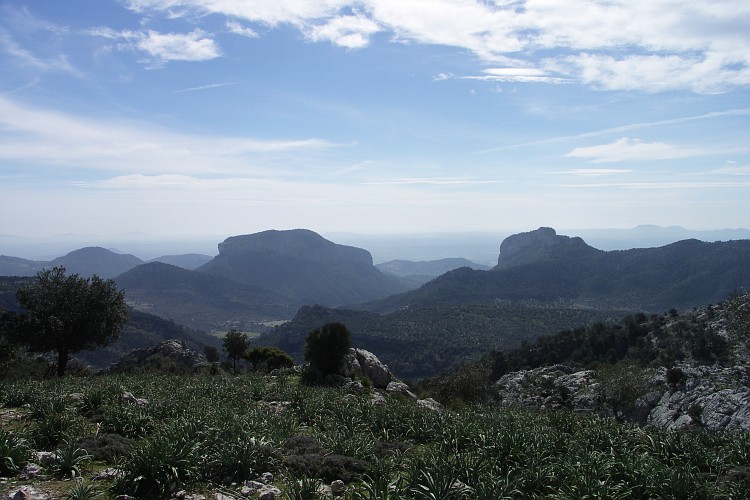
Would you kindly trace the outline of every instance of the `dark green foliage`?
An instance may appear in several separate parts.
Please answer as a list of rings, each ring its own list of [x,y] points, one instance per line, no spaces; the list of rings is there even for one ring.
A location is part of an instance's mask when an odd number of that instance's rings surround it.
[[[218,349],[214,346],[204,346],[204,353],[209,363],[215,363],[219,361],[219,354]]]
[[[356,346],[374,352],[399,377],[413,379],[436,375],[462,363],[475,360],[493,349],[508,350],[520,345],[523,340],[532,340],[544,334],[621,316],[623,312],[601,311],[534,304],[515,305],[505,304],[483,304],[429,309],[406,309],[383,315],[368,312],[326,308],[320,306],[302,307],[293,321],[284,324],[255,340],[257,344],[274,345],[288,353],[300,363],[304,357],[304,347],[306,335],[324,323],[338,322],[347,325]]]
[[[336,372],[341,364],[351,345],[351,336],[346,326],[340,323],[329,323],[309,333],[306,340],[305,349],[305,359],[310,362],[311,367],[319,373],[323,375],[331,374]]]
[[[604,402],[608,405],[616,419],[622,420],[624,415],[633,411],[637,399],[646,394],[648,388],[642,368],[631,362],[621,362],[611,365],[601,365],[597,371],[597,379],[600,384]]]
[[[253,370],[260,371],[269,372],[276,369],[293,367],[295,361],[285,352],[275,347],[265,346],[256,346],[245,353],[245,359],[253,364]]]
[[[117,339],[128,316],[123,291],[117,289],[113,280],[104,281],[96,276],[84,279],[75,274],[66,276],[64,267],[56,267],[38,273],[34,282],[24,286],[16,294],[23,311],[15,332],[17,341],[27,345],[33,352],[55,352],[57,356],[57,374],[63,377],[71,354],[82,350],[105,346]]]
[[[368,395],[354,396],[339,388],[299,386],[296,376],[262,377],[252,373],[241,377],[185,376],[150,374],[26,381],[0,386],[0,404],[28,401],[27,395],[34,394],[34,400],[53,400],[52,407],[75,416],[60,394],[96,394],[104,414],[121,405],[119,396],[124,389],[150,401],[139,410],[152,422],[143,435],[118,443],[129,451],[109,454],[103,449],[117,446],[118,440],[101,432],[96,438],[94,420],[88,421],[86,440],[77,440],[70,450],[86,449],[109,468],[117,464],[125,473],[124,479],[97,483],[102,491],[112,486],[112,495],[127,492],[140,498],[169,497],[181,489],[213,497],[215,493],[238,494],[237,482],[270,470],[286,498],[309,497],[314,486],[340,478],[347,482],[346,499],[463,497],[483,499],[522,498],[647,498],[746,498],[750,487],[747,465],[750,454],[750,434],[712,433],[704,431],[667,432],[625,425],[596,415],[514,409],[468,404],[460,411],[438,413],[422,409],[410,402],[389,398],[383,406],[372,406]],[[31,433],[46,411],[35,405],[23,422]],[[14,439],[6,449],[15,452],[23,448],[15,438],[22,435],[1,428],[0,451],[4,433]],[[700,418],[698,407],[690,414]]]
[[[5,477],[13,476],[23,469],[23,468],[29,460],[31,449],[26,439],[16,433],[0,428],[0,476]]]
[[[236,329],[231,329],[226,335],[223,340],[223,347],[229,359],[232,363],[233,373],[237,374],[237,361],[241,359],[245,356],[247,348],[247,336],[245,333],[237,331]]]
[[[75,440],[66,440],[55,452],[55,460],[52,466],[52,474],[59,478],[71,478],[80,477],[85,463],[89,461],[93,458],[86,450],[79,447]]]

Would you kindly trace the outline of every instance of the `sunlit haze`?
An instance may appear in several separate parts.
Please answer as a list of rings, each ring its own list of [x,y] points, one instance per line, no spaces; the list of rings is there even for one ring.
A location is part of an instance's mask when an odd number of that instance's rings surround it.
[[[530,230],[540,226],[563,228],[627,228],[642,224],[708,229],[750,226],[750,1],[616,1],[327,0],[87,0],[0,0],[0,234],[27,236],[128,233],[218,235],[244,234],[268,229],[307,228],[320,232],[409,233]]]

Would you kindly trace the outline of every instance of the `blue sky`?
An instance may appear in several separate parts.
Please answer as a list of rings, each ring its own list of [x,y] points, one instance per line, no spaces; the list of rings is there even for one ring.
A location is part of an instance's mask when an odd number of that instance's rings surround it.
[[[750,227],[750,4],[745,0],[708,1],[620,0],[600,1],[344,0],[87,0],[0,1],[0,234],[36,236],[66,233],[243,234],[262,230],[303,227],[322,232],[344,231],[374,233],[530,230],[540,226],[572,228],[626,228],[641,224],[678,225],[695,229]]]

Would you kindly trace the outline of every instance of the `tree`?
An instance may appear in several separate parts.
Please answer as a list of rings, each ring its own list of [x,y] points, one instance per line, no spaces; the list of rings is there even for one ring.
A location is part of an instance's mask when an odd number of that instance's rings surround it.
[[[118,290],[114,280],[103,280],[97,276],[83,278],[76,274],[66,275],[64,267],[56,267],[50,270],[44,270],[37,273],[35,281],[19,289],[16,295],[23,310],[14,333],[19,342],[34,352],[55,352],[57,356],[57,376],[64,376],[71,354],[81,351],[106,346],[118,338],[128,317],[128,311],[123,290]]]
[[[247,348],[247,335],[235,329],[230,329],[230,330],[223,339],[223,347],[228,357],[233,362],[233,373],[237,373],[237,361],[245,355]]]
[[[601,385],[602,398],[612,411],[614,416],[620,423],[634,411],[637,399],[646,394],[649,387],[646,380],[644,370],[632,361],[622,361],[612,365],[601,365],[597,371],[597,379]]]
[[[204,346],[204,354],[206,357],[208,362],[214,363],[219,361],[219,354],[218,349],[214,346]]]
[[[288,368],[294,365],[294,360],[285,352],[275,347],[269,346],[258,346],[246,352],[245,359],[252,363],[255,371],[263,370],[269,372],[276,369],[283,368]]]
[[[350,334],[345,325],[338,323],[330,323],[309,333],[306,340],[305,353],[305,359],[310,362],[312,368],[316,370],[323,375],[331,374],[336,372],[341,364],[351,345]]]

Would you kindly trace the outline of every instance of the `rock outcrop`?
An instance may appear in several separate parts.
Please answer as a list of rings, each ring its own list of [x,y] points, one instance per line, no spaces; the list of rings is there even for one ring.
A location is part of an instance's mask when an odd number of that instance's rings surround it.
[[[189,349],[185,343],[177,340],[167,340],[149,348],[137,349],[122,357],[117,363],[110,367],[109,371],[113,373],[123,373],[147,370],[155,370],[182,373],[190,373],[209,364],[205,356]]]
[[[668,430],[681,430],[698,427],[713,431],[750,431],[750,366],[743,365],[726,368],[715,366],[686,366],[674,368],[680,375],[676,380],[669,380],[666,367],[644,371],[644,385],[646,390],[626,412],[620,415],[625,420],[643,425],[649,425]],[[565,365],[555,365],[531,370],[525,370],[506,374],[495,383],[502,405],[533,407],[556,410],[564,408],[575,411],[599,411],[610,415],[612,410],[605,405],[605,396],[593,370],[575,370]]]
[[[393,380],[393,376],[388,367],[379,360],[372,352],[362,349],[351,348],[345,356],[339,371],[340,375],[347,378],[356,377],[370,380],[375,388],[382,389],[386,389],[391,381]]]

